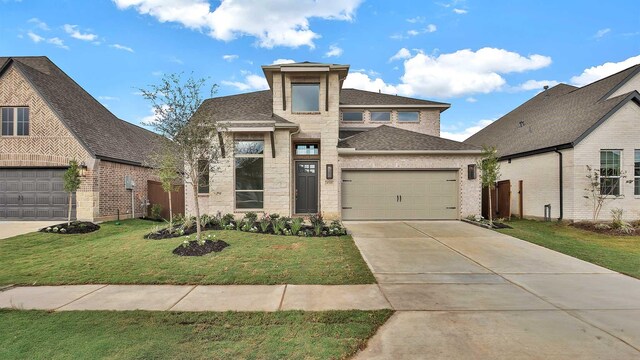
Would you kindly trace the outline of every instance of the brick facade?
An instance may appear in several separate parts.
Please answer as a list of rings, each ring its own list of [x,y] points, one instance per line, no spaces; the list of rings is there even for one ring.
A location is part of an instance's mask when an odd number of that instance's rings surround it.
[[[419,122],[402,122],[398,121],[398,110],[391,110],[391,121],[371,121],[371,111],[376,111],[378,110],[363,110],[363,121],[342,121],[342,111],[340,117],[340,126],[347,128],[369,128],[381,125],[386,125],[439,137],[440,135],[440,109],[421,109],[423,110],[414,109],[415,111],[419,111]],[[361,111],[354,109],[343,109],[343,111]],[[410,111],[413,109],[404,109],[401,111]],[[381,109],[380,111],[389,111],[389,109]]]

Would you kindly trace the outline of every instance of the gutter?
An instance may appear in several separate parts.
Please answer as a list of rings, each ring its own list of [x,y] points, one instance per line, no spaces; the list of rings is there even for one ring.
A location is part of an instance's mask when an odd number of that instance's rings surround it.
[[[563,154],[557,148],[553,151],[559,155],[558,159],[559,185],[559,211],[560,215],[559,216],[558,221],[562,221],[563,219]]]
[[[338,154],[341,155],[444,155],[449,154],[462,155],[464,154],[479,155],[483,152],[480,150],[358,150],[354,148],[338,148]]]

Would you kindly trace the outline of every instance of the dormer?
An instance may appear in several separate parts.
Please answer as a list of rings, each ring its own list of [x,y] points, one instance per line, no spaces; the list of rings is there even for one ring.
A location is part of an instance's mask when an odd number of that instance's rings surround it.
[[[273,113],[293,122],[304,124],[304,120],[300,119],[300,115],[310,119],[317,117],[332,116],[337,119],[339,112],[339,103],[341,87],[348,73],[349,65],[328,64],[308,62],[261,66],[273,95]]]

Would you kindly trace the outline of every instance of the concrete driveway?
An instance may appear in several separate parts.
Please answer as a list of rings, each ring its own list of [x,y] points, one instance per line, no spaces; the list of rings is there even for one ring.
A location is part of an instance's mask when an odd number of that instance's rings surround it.
[[[58,224],[64,221],[57,220],[59,221],[0,221],[0,240],[24,234],[37,231],[42,228],[52,225]]]
[[[357,355],[357,359],[615,359],[640,358],[640,281],[597,266],[509,236],[461,222],[441,221],[437,222],[350,222],[345,225],[352,231],[356,243],[376,277],[382,291],[397,312],[370,341],[367,348]]]

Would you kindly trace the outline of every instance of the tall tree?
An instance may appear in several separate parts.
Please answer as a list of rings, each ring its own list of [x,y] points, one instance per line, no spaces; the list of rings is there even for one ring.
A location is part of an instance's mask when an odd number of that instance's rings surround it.
[[[72,201],[73,193],[77,192],[80,186],[81,182],[79,168],[79,166],[76,160],[70,160],[68,168],[64,174],[63,179],[64,184],[63,185],[64,189],[68,194],[68,221],[67,225],[69,226],[71,221],[72,207]]]
[[[492,227],[493,225],[492,191],[495,191],[495,186],[500,176],[500,165],[498,159],[496,147],[489,147],[483,146],[482,154],[482,158],[479,160],[477,165],[480,170],[480,178],[483,188],[488,188],[489,192],[488,201],[489,209],[489,223]]]
[[[168,146],[163,146],[160,151],[165,153],[170,152],[175,156],[175,171],[185,183],[191,186],[195,209],[197,233],[197,240],[201,241],[200,208],[198,194],[198,190],[200,183],[205,176],[200,170],[204,164],[209,164],[210,173],[216,172],[218,168],[216,165],[224,155],[224,144],[221,140],[222,125],[214,119],[212,114],[201,112],[196,116],[197,111],[203,101],[202,93],[208,79],[194,79],[192,75],[183,81],[182,74],[168,74],[163,76],[159,84],[152,85],[147,89],[140,89],[143,97],[151,102],[155,118],[147,124],[166,137],[173,143]],[[210,89],[210,97],[217,91],[217,85],[213,84]]]

